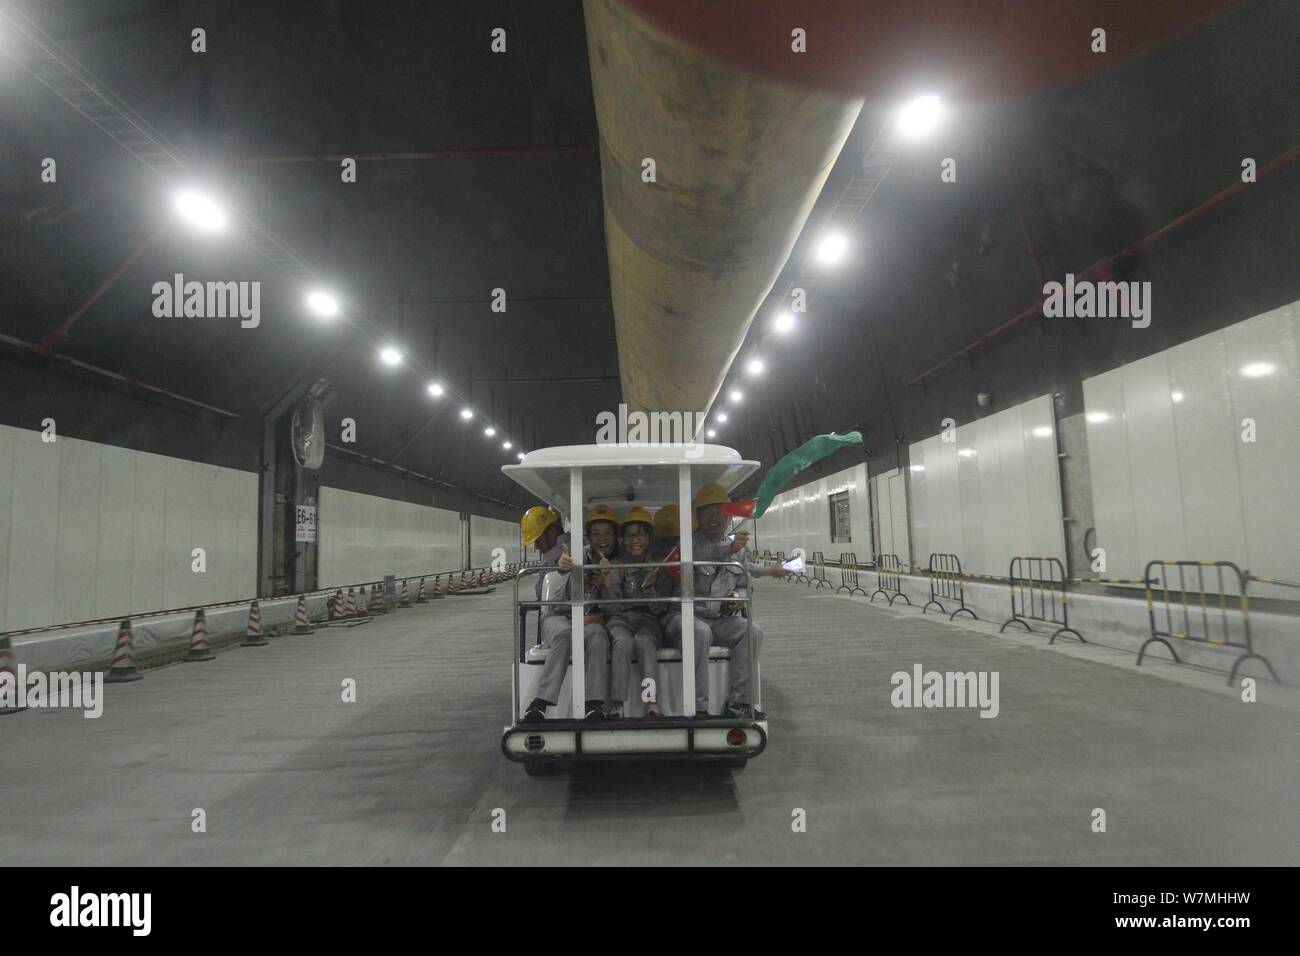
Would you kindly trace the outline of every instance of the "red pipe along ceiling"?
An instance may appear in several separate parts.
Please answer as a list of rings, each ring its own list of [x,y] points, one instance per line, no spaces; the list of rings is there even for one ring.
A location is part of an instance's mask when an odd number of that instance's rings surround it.
[[[1200,218],[1213,208],[1242,191],[1247,184],[1239,181],[1221,191],[1159,229],[1143,237],[1119,252],[1098,261],[1077,275],[1076,280],[1105,278],[1120,261],[1142,251]],[[968,353],[1041,313],[1043,298],[1040,285],[1040,292],[1033,305],[978,337],[942,361],[913,378],[908,384],[924,386],[927,381]],[[1257,181],[1291,164],[1300,156],[1299,144],[1258,169],[1256,177]]]

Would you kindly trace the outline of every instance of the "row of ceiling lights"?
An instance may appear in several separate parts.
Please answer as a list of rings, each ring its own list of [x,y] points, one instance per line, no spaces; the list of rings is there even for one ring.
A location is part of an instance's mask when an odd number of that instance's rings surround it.
[[[174,196],[174,209],[183,220],[199,231],[207,233],[220,233],[228,227],[229,217],[222,205],[211,196],[195,189],[183,189]],[[342,305],[336,294],[328,289],[314,288],[305,293],[304,304],[310,313],[323,320],[338,318],[342,311]],[[393,368],[401,366],[406,359],[403,353],[394,343],[380,346],[378,357],[383,365]],[[439,399],[446,395],[446,387],[436,379],[427,385],[426,390],[430,398]],[[460,412],[461,419],[468,422],[476,416],[473,409],[467,402]],[[489,422],[484,429],[484,436],[495,439],[497,428]],[[507,435],[502,442],[502,450],[511,451],[515,446],[514,441]],[[520,449],[516,457],[522,461],[525,453]]]
[[[194,228],[207,233],[220,233],[228,227],[229,216],[217,200],[197,190],[188,189],[178,192],[173,203],[177,213]],[[900,110],[897,120],[899,132],[906,137],[915,138],[930,132],[942,116],[942,103],[936,95],[925,95],[909,102]],[[843,261],[850,248],[848,237],[838,231],[821,236],[815,252],[816,262],[832,268]],[[303,298],[308,311],[321,319],[328,320],[338,317],[343,309],[338,298],[330,289],[310,289]],[[772,330],[784,337],[794,330],[797,318],[792,310],[784,309],[773,319]],[[384,365],[395,368],[403,364],[405,357],[395,344],[381,346],[378,355]],[[766,370],[764,359],[753,355],[745,364],[745,373],[752,378],[760,377]],[[719,409],[705,435],[711,439],[717,437],[717,427],[730,419],[727,410]],[[442,383],[434,380],[427,385],[427,393],[434,399],[443,397],[446,391]],[[728,392],[728,400],[733,407],[743,401],[743,391],[733,387]],[[473,408],[467,403],[460,411],[461,419],[468,422],[476,416]],[[498,431],[490,422],[484,429],[484,436],[494,438]],[[512,451],[515,443],[507,436],[502,443],[503,450]],[[524,460],[523,450],[517,453],[518,460]]]
[[[899,110],[895,120],[898,133],[906,139],[918,139],[928,134],[938,125],[944,114],[943,102],[937,95],[925,94],[905,103]],[[819,265],[834,268],[843,262],[850,249],[849,237],[842,232],[830,231],[820,237],[814,251],[814,259]],[[787,336],[796,328],[797,316],[790,308],[782,308],[773,319],[769,328],[779,336]],[[752,379],[761,376],[767,368],[761,356],[753,355],[744,364],[744,372]],[[706,437],[713,438],[717,437],[717,426],[728,422],[729,414],[724,408],[714,413],[712,424],[706,429]],[[740,403],[743,397],[741,390],[733,388],[728,392],[728,399],[732,406]]]

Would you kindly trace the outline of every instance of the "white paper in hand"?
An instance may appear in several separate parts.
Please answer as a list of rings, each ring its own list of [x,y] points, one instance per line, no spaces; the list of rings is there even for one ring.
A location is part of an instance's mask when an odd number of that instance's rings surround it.
[[[802,555],[797,555],[791,560],[781,563],[785,569],[793,573],[800,573],[804,570],[805,564]]]

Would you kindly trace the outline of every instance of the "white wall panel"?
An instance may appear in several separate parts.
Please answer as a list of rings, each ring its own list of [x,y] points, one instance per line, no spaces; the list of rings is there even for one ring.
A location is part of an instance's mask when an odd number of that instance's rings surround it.
[[[41,432],[0,426],[0,630],[15,630],[246,598],[256,591],[257,475],[63,437],[52,443],[41,442]],[[192,573],[190,551],[194,546],[207,546],[209,574]]]
[[[1028,555],[1065,557],[1059,473],[1056,451],[1052,397],[1044,396],[955,429],[954,441],[944,441],[941,434],[911,445],[912,526],[915,537],[912,560],[923,567],[932,553],[956,553],[966,571],[1005,575],[1012,557]]]
[[[1055,555],[1064,559],[1064,530],[1054,410],[1050,396],[1019,406],[1021,426],[1020,436],[1028,493],[1028,511],[1031,551],[1036,555]]]
[[[1130,465],[1133,471],[1134,516],[1140,555],[1158,556],[1159,543],[1173,555],[1187,554],[1183,530],[1182,496],[1166,353],[1160,353],[1123,367],[1125,422]]]
[[[871,510],[866,465],[860,464],[788,489],[776,496],[765,515],[757,523],[757,546],[760,551],[783,552],[788,556],[801,547],[809,560],[814,552],[821,551],[827,561],[838,561],[841,552],[855,552],[861,562],[868,560],[871,549]],[[850,541],[832,543],[830,496],[846,491],[850,504]]]
[[[491,565],[494,549],[500,548],[504,553],[504,560],[507,564],[519,561],[520,543],[519,523],[474,515],[470,517],[471,551],[470,567],[482,567]]]
[[[1175,434],[1186,554],[1205,555],[1220,553],[1244,554],[1246,550],[1245,530],[1241,518],[1241,496],[1236,448],[1237,440],[1228,381],[1223,338],[1211,334],[1176,347],[1168,352],[1170,394]]]
[[[1141,574],[1136,526],[1133,516],[1133,473],[1129,461],[1125,414],[1122,370],[1116,369],[1083,382],[1086,413],[1085,417],[1097,547],[1105,551],[1105,577],[1137,578]]]
[[[101,447],[99,483],[98,530],[96,542],[95,610],[91,618],[104,618],[128,614],[131,610],[132,590],[132,558],[134,547],[135,464],[139,454],[128,449],[106,445]]]
[[[53,620],[56,564],[59,464],[64,442],[43,443],[38,431],[14,430],[13,498],[11,511],[8,628],[17,629],[39,626]]]
[[[101,446],[92,443],[67,441],[62,448],[57,489],[58,503],[56,552],[53,599],[53,620],[68,622],[89,620],[95,618],[96,592],[95,588],[99,525],[98,519]]]
[[[1300,426],[1300,364],[1297,357],[1297,306],[1293,304],[1223,330],[1232,404],[1242,500],[1242,519],[1247,541],[1247,554],[1241,562],[1256,574],[1300,581]],[[1256,428],[1256,442],[1241,442],[1242,419],[1253,418]]]
[[[1152,559],[1227,560],[1258,574],[1290,580],[1300,579],[1300,504],[1295,490],[1300,467],[1300,363],[1297,358],[1296,306],[1292,304],[1234,325],[1084,382],[1090,465],[1099,544],[1107,549],[1108,576],[1137,578]],[[1242,421],[1250,417],[1256,424],[1256,442],[1242,441]],[[1294,595],[1254,585],[1252,593]]]
[[[319,581],[322,588],[383,579],[383,575],[411,576],[461,568],[460,520],[457,513],[422,505],[323,487],[319,498]]]

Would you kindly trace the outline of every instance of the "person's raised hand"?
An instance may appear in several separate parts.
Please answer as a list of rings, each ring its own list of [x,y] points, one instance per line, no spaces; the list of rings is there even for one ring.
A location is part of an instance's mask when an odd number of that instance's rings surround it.
[[[569,549],[569,545],[566,541],[563,546],[563,551],[557,562],[558,567],[565,572],[572,570],[573,564]]]
[[[750,534],[748,530],[739,530],[735,532],[732,544],[732,553],[745,549],[748,545]]]

